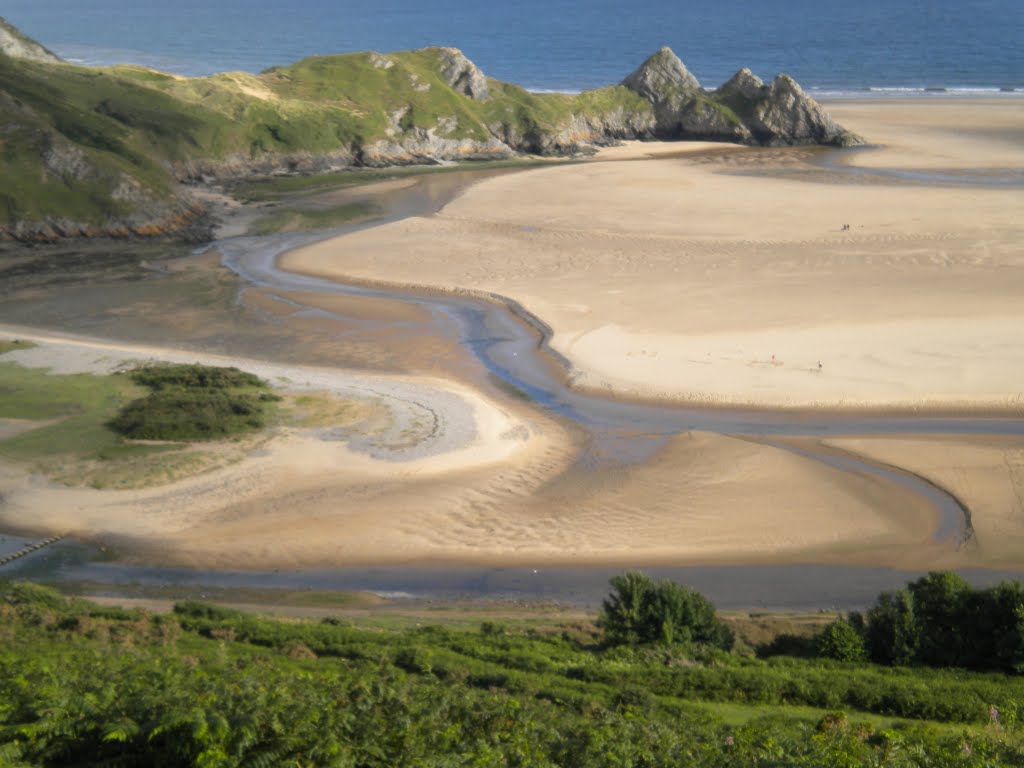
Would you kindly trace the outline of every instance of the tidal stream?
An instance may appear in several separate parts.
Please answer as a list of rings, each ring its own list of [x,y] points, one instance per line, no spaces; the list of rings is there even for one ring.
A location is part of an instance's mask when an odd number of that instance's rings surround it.
[[[819,451],[804,445],[797,450],[779,438],[806,437],[824,438],[841,436],[957,434],[1024,435],[1024,419],[895,415],[870,415],[841,412],[698,407],[607,396],[576,390],[567,385],[571,364],[547,346],[548,331],[544,323],[509,298],[446,294],[436,291],[345,283],[287,272],[277,265],[281,254],[319,240],[438,211],[470,182],[484,178],[483,174],[448,173],[424,177],[415,185],[389,193],[383,202],[387,213],[382,219],[324,233],[308,233],[255,238],[241,237],[214,243],[225,265],[249,284],[289,293],[292,301],[296,292],[328,293],[411,303],[451,320],[447,326],[457,329],[458,341],[487,372],[537,406],[574,423],[590,436],[577,462],[578,467],[593,470],[642,462],[656,452],[670,437],[695,430],[755,439],[846,471],[872,476],[881,482],[898,485],[924,498],[938,513],[935,539],[961,545],[972,537],[969,511],[952,495],[924,479],[896,467],[883,466],[838,450]]]

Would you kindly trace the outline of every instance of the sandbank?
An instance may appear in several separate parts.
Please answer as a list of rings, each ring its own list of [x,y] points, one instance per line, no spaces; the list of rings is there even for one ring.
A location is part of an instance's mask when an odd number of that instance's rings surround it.
[[[698,402],[764,405],[1021,411],[1024,394],[1024,307],[1018,298],[1024,293],[1024,189],[913,183],[824,170],[806,161],[815,151],[735,149],[698,160],[683,156],[547,167],[494,178],[471,187],[436,215],[384,225],[305,248],[284,257],[285,268],[330,277],[493,292],[513,297],[552,328],[551,346],[570,361],[576,386]],[[951,170],[1024,166],[1024,149],[1013,141],[1015,127],[1024,124],[1024,100],[978,100],[967,107],[949,102],[851,102],[832,106],[839,122],[888,147],[841,155],[842,162]],[[604,157],[649,155],[650,145],[638,144]]]
[[[346,429],[279,429],[251,455],[234,465],[156,488],[117,491],[62,487],[9,464],[0,464],[0,524],[21,531],[70,535],[104,542],[134,561],[213,568],[321,567],[434,562],[506,564],[610,565],[793,562],[896,564],[911,567],[963,559],[933,542],[934,510],[912,493],[865,476],[843,472],[775,446],[707,433],[687,433],[672,439],[644,464],[594,472],[565,472],[573,453],[565,434],[550,421],[509,410],[456,384],[403,377],[369,376],[40,333],[24,328],[4,329],[38,345],[4,355],[5,360],[65,373],[108,372],[140,359],[237,365],[289,390],[332,391],[346,397],[367,399],[391,416]]]
[[[1024,439],[1016,437],[967,436],[919,437],[907,436],[898,438],[872,437],[831,439],[826,443],[870,459],[906,468],[951,493],[970,509],[974,536],[970,544],[972,558],[991,567],[1006,565],[1019,566],[1024,552]]]
[[[0,521],[7,528],[39,534],[52,533],[126,543],[128,548],[161,552],[165,561],[211,565],[228,561],[239,567],[255,563],[308,562],[319,546],[342,539],[354,518],[370,521],[381,531],[381,511],[393,503],[414,510],[417,498],[431,495],[435,486],[482,493],[479,481],[499,472],[517,478],[513,493],[525,493],[564,468],[568,452],[566,437],[549,420],[519,414],[457,383],[432,379],[359,374],[322,368],[278,365],[259,361],[57,335],[20,328],[0,327],[0,331],[37,343],[34,347],[5,354],[3,361],[50,369],[53,373],[107,373],[138,362],[159,361],[233,365],[256,374],[285,391],[327,392],[372,406],[370,421],[340,428],[276,428],[254,453],[234,465],[159,487],[140,490],[103,490],[60,486],[11,463],[0,463]],[[233,536],[209,538],[207,531],[213,520],[232,529]],[[293,541],[290,531],[305,532]]]

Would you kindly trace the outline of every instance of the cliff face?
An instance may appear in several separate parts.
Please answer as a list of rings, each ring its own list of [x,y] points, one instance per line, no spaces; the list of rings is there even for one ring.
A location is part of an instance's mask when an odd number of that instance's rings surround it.
[[[0,54],[0,180],[0,239],[45,240],[69,236],[178,234],[196,239],[209,229],[208,215],[180,191],[178,183],[297,173],[325,173],[356,166],[380,166],[505,158],[519,154],[568,155],[623,139],[709,139],[768,145],[816,143],[847,145],[859,140],[841,128],[791,78],[781,75],[767,85],[745,68],[716,91],[706,91],[669,48],[660,49],[620,84],[577,94],[538,94],[489,78],[459,50],[451,48],[314,57],[256,75],[229,72],[204,78],[181,78],[138,67],[92,69],[60,64],[43,48],[6,26],[0,28],[0,42],[23,58]]]
[[[49,63],[59,63],[64,61],[55,54],[36,41],[26,36],[0,16],[0,53],[14,58]]]

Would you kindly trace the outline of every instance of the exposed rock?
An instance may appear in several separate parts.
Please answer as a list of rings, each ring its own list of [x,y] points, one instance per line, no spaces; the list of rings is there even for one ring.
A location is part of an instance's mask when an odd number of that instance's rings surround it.
[[[82,149],[50,131],[40,132],[36,144],[44,171],[66,183],[84,179],[95,173],[95,169],[88,161]]]
[[[437,131],[442,134],[449,134],[455,132],[459,126],[459,122],[457,116],[439,116],[437,120]]]
[[[412,108],[409,104],[399,108],[388,115],[388,124],[384,131],[388,137],[393,137],[399,134],[402,130],[402,122],[407,115],[411,113]]]
[[[703,90],[700,83],[688,70],[680,59],[668,46],[661,48],[641,64],[641,66],[622,81],[623,85],[639,93],[652,102],[664,101],[680,93],[691,93]]]
[[[694,97],[684,105],[678,116],[673,137],[711,141],[725,141],[741,143],[751,143],[752,137],[750,130],[729,108],[706,96],[701,95]]]
[[[669,48],[661,48],[622,83],[649,101],[654,109],[656,120],[653,132],[656,137],[666,139],[700,139],[776,146],[814,143],[847,146],[863,143],[861,139],[837,125],[820,105],[803,91],[792,78],[781,74],[768,87],[747,67],[740,70],[716,91],[709,93],[703,90],[698,82]]]
[[[371,65],[378,69],[387,70],[394,66],[394,62],[385,56],[375,52],[370,52],[368,55],[368,59]]]
[[[410,72],[409,77],[410,83],[414,90],[421,92],[429,91],[431,87],[430,83],[421,81],[415,72]]]
[[[803,144],[818,144],[840,146],[852,146],[863,144],[863,140],[835,123],[829,114],[788,75],[780,74],[773,80],[762,100],[755,107],[748,120],[752,132],[759,143],[772,146]]]
[[[568,120],[545,131],[536,126],[524,130],[507,122],[488,124],[488,130],[501,141],[516,151],[540,155],[569,155],[588,151],[588,147],[612,145],[623,139],[651,138],[654,125],[654,115],[651,111],[637,112],[620,107],[600,116],[573,113]]]
[[[484,141],[466,138],[453,139],[437,135],[434,129],[413,128],[405,133],[400,140],[378,141],[363,146],[357,155],[358,165],[377,167],[400,165],[429,164],[457,160],[479,160],[508,158],[515,154],[508,145],[495,138]]]
[[[182,241],[194,243],[208,242],[212,238],[216,222],[207,207],[181,196],[172,203],[150,206],[136,211],[128,216],[114,217],[102,224],[76,221],[64,218],[55,218],[44,221],[29,222],[21,221],[5,225],[0,222],[0,241],[13,241],[26,244],[51,243],[61,240],[76,238],[95,239],[101,238],[134,239],[169,237]]]
[[[747,67],[743,67],[714,92],[715,96],[723,100],[738,99],[755,100],[761,98],[764,87],[764,82]]]
[[[216,160],[194,158],[173,164],[169,168],[175,179],[181,182],[197,182],[219,180],[234,180],[257,176],[296,174],[316,174],[337,171],[358,165],[357,153],[350,149],[342,149],[329,152],[295,152],[284,154],[274,154],[268,153],[254,157],[248,154],[235,154]]]
[[[623,80],[621,84],[639,94],[652,104],[656,119],[656,133],[661,134],[673,134],[678,128],[679,116],[695,95],[703,92],[700,84],[671,49],[667,47],[662,47],[636,70]]]
[[[0,16],[0,53],[16,58],[47,63],[62,63],[62,59],[51,51],[36,41],[26,36]]]
[[[438,49],[440,60],[441,73],[446,83],[457,91],[477,101],[483,101],[489,99],[490,93],[486,78],[482,71],[459,50],[454,48],[444,47]]]

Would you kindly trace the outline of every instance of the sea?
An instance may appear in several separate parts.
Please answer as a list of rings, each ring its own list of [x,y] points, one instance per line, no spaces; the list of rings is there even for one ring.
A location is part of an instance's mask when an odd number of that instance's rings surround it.
[[[513,2],[448,0],[45,0],[1,0],[0,15],[68,60],[89,65],[135,63],[188,76],[233,70],[256,72],[313,55],[372,50],[383,52],[434,45],[459,47],[489,75],[537,91],[577,91],[618,82],[661,46],[670,45],[707,89],[717,87],[744,65],[766,79],[784,71],[820,97],[992,93],[1010,97],[1024,95],[1024,0],[517,0]]]

